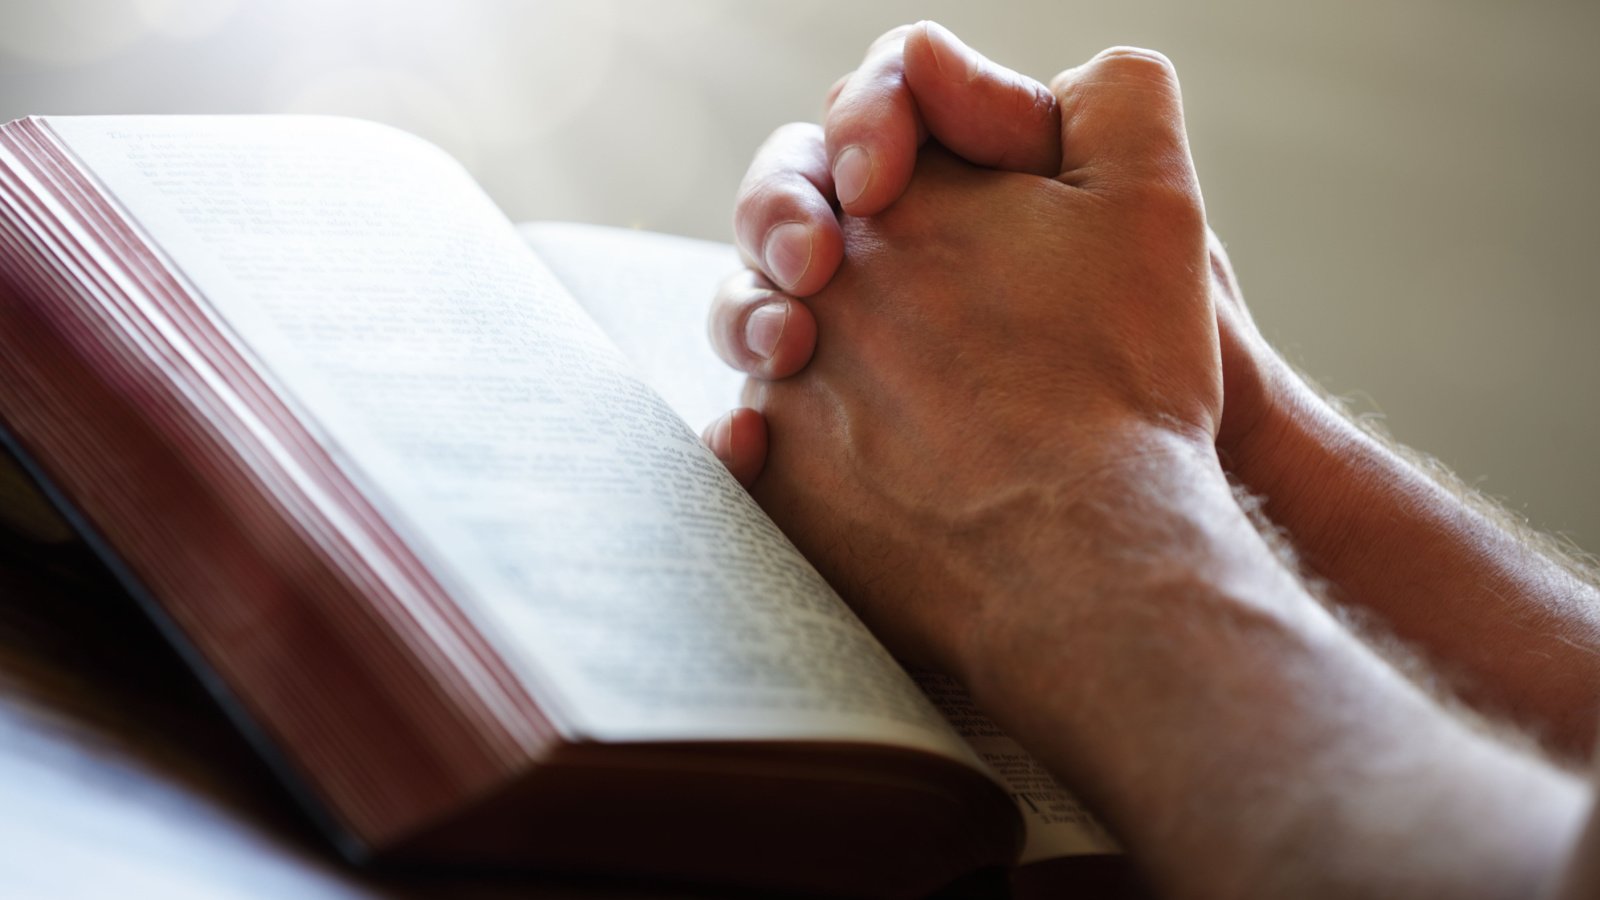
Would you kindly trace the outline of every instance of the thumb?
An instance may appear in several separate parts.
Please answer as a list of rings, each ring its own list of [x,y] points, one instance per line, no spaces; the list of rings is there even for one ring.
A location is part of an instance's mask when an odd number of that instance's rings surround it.
[[[1109,179],[1113,183],[1154,180],[1191,190],[1197,184],[1186,136],[1178,78],[1172,63],[1158,51],[1116,46],[1099,53],[1086,64],[1059,74],[1051,84],[1061,108],[1062,180],[1081,187],[1093,187],[1092,181]]]
[[[953,33],[933,21],[925,21],[912,28],[905,38],[903,61],[906,81],[929,134],[953,153],[974,164],[1011,171],[1053,176],[1060,172],[1060,119],[1055,95],[1039,82],[992,62],[961,42]]]

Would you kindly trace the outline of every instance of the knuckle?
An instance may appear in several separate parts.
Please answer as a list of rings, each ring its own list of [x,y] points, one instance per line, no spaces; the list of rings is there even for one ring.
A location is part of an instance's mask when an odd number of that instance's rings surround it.
[[[1012,95],[1012,108],[1009,120],[1014,123],[1014,133],[1019,139],[1014,140],[1002,151],[996,164],[999,169],[1010,170],[1021,166],[1044,165],[1035,161],[1039,151],[1030,136],[1046,133],[1059,134],[1059,106],[1055,94],[1043,85],[1034,83],[1020,86]]]
[[[1126,186],[1123,198],[1128,207],[1147,220],[1160,223],[1167,228],[1199,236],[1206,233],[1207,227],[1203,204],[1194,186],[1184,181],[1170,179],[1140,178]]]
[[[766,173],[758,177],[747,180],[740,189],[735,208],[738,219],[748,225],[759,225],[769,219],[776,219],[792,213],[799,207],[795,202],[793,181],[780,173]]]
[[[1230,262],[1225,243],[1219,235],[1208,224],[1206,228],[1207,250],[1214,262],[1223,266],[1228,266]]]
[[[875,39],[869,46],[868,55],[887,46],[904,41],[905,39],[916,26],[915,24],[903,24],[888,30]]]
[[[852,128],[867,129],[876,125],[886,110],[894,108],[894,98],[906,90],[902,73],[888,66],[864,67],[853,75],[846,89],[837,97],[825,116],[824,134],[832,137],[842,125]]]
[[[1209,266],[1213,283],[1225,297],[1239,302],[1240,292],[1224,242],[1216,232],[1207,225],[1206,230],[1206,241]]]
[[[825,107],[831,107],[838,98],[855,72],[851,72],[840,77],[834,82],[825,95]]]
[[[774,130],[763,145],[763,149],[771,149],[786,151],[793,147],[813,143],[820,143],[823,135],[821,126],[815,123],[798,121],[785,124]]]
[[[1019,86],[1013,97],[1015,120],[1039,126],[1053,121],[1057,115],[1058,105],[1055,93],[1051,89],[1036,83],[1028,83]]]
[[[741,182],[735,198],[735,221],[766,214],[770,209],[798,209],[804,205],[802,195],[807,190],[815,190],[801,173],[807,156],[819,154],[824,140],[822,127],[814,123],[796,122],[779,127],[764,141]]]
[[[1117,46],[1102,51],[1092,60],[1092,64],[1105,76],[1118,80],[1143,81],[1165,85],[1174,85],[1178,82],[1176,68],[1167,56],[1156,50],[1127,46]]]
[[[1047,84],[1047,88],[1053,96],[1058,97],[1065,92],[1075,79],[1081,67],[1074,67],[1063,70],[1054,76]]]
[[[718,308],[735,304],[740,298],[753,291],[763,289],[762,285],[757,282],[758,274],[748,269],[741,269],[727,275],[718,285],[714,297],[714,302]]]
[[[748,313],[764,303],[774,301],[788,301],[787,296],[756,281],[757,277],[753,272],[728,279],[718,290],[712,301],[709,317],[709,327],[723,332],[731,338],[736,338]]]
[[[742,327],[744,319],[756,308],[771,303],[790,303],[793,299],[776,289],[762,284],[753,284],[747,282],[739,291],[731,295],[726,307],[729,324]]]
[[[809,146],[820,145],[823,139],[822,127],[814,123],[797,121],[785,124],[772,131],[758,147],[746,175],[747,179],[757,178],[774,169],[782,167],[782,161],[792,159],[800,151]]]

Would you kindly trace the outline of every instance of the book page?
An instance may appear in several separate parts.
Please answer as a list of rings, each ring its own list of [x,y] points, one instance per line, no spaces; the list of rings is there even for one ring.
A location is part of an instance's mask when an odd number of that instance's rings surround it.
[[[206,309],[281,387],[323,444],[523,676],[568,738],[601,740],[814,739],[895,742],[969,760],[970,754],[892,660],[672,410],[645,385],[460,167],[431,145],[380,125],[319,117],[52,118],[47,124],[191,285]]]
[[[743,376],[718,359],[707,337],[706,316],[720,280],[744,267],[732,245],[643,231],[570,223],[540,222],[521,225],[522,236],[656,392],[698,433],[737,404]]]
[[[704,321],[719,281],[742,264],[733,246],[647,232],[565,223],[531,223],[521,226],[524,237],[630,359],[645,379],[691,423],[706,424],[736,404],[743,377],[718,360],[705,337]],[[978,710],[955,678],[917,671],[915,681],[1008,790],[1026,823],[1027,841],[1021,863],[1065,856],[1119,852],[1115,842],[1078,802],[1043,766]]]
[[[975,706],[958,680],[934,673],[917,672],[914,679],[960,734],[1001,781],[1022,814],[1027,838],[1019,863],[1024,864],[1060,857],[1121,852],[1115,841],[1092,816],[1032,755],[1006,734]]]

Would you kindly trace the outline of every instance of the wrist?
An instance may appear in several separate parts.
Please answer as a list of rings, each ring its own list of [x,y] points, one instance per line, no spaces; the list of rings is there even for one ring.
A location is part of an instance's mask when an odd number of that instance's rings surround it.
[[[1582,811],[1579,793],[1543,767],[1468,731],[1338,624],[1276,560],[1233,501],[1226,484],[1203,459],[1126,473],[1132,483],[1113,483],[1078,506],[1100,521],[1093,533],[1121,550],[1087,561],[1064,558],[1053,590],[1015,598],[990,614],[960,673],[976,703],[1086,801],[1166,890],[1178,895],[1198,884],[1223,885],[1222,894],[1278,896],[1306,877],[1328,872],[1358,872],[1358,881],[1398,889],[1406,879],[1382,864],[1381,850],[1394,833],[1416,836],[1412,863],[1450,863],[1435,874],[1485,888],[1471,896],[1514,896],[1554,860]],[[1114,515],[1125,493],[1144,514],[1128,520]],[[1487,784],[1481,804],[1453,788],[1466,782]],[[1477,870],[1462,875],[1456,850],[1470,845]],[[1218,817],[1151,814],[1151,810],[1216,810]],[[1481,822],[1515,821],[1516,842]],[[1186,497],[1189,502],[1149,504],[1151,496]],[[1140,543],[1125,546],[1129,528]]]
[[[1007,677],[1021,655],[1074,657],[1089,664],[1118,634],[1139,641],[1149,617],[1166,617],[1177,605],[1187,614],[1204,607],[1209,615],[1227,615],[1221,608],[1234,603],[1241,585],[1284,574],[1236,503],[1209,439],[1161,432],[1124,444],[1105,443],[1107,460],[1078,481],[1067,499],[1052,504],[1047,518],[1001,538],[1008,552],[990,591],[963,632],[963,642],[953,655],[954,669],[973,687]],[[1075,645],[1091,639],[1098,643],[1092,654]]]
[[[1252,493],[1264,499],[1273,522],[1290,527],[1297,537],[1308,537],[1308,525],[1322,544],[1352,501],[1360,502],[1361,485],[1371,482],[1369,467],[1363,463],[1370,441],[1360,429],[1274,354],[1258,370],[1259,413],[1244,428],[1219,434],[1218,451],[1226,472]]]
[[[1594,753],[1595,618],[1581,600],[1594,592],[1531,542],[1458,491],[1447,478],[1363,429],[1296,377],[1270,415],[1224,454],[1229,472],[1262,500],[1266,517],[1289,534],[1301,563],[1335,589],[1341,602],[1375,613],[1383,628],[1450,672],[1449,690],[1476,708],[1528,727],[1549,751],[1579,758]]]

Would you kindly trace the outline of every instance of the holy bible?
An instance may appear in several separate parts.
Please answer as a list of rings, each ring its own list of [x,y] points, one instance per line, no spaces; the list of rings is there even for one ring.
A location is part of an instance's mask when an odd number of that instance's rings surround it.
[[[320,117],[93,117],[24,119],[0,127],[0,421],[7,444],[70,525],[108,560],[345,854],[356,861],[559,868],[833,894],[919,895],[976,870],[1115,851],[1109,839],[1039,766],[981,716],[949,679],[904,672],[698,440],[696,429],[736,402],[738,378],[715,361],[701,333],[706,300],[739,261],[728,246],[592,226],[511,224],[454,160],[420,139],[374,123]],[[1,477],[11,529],[58,540],[61,526]]]

